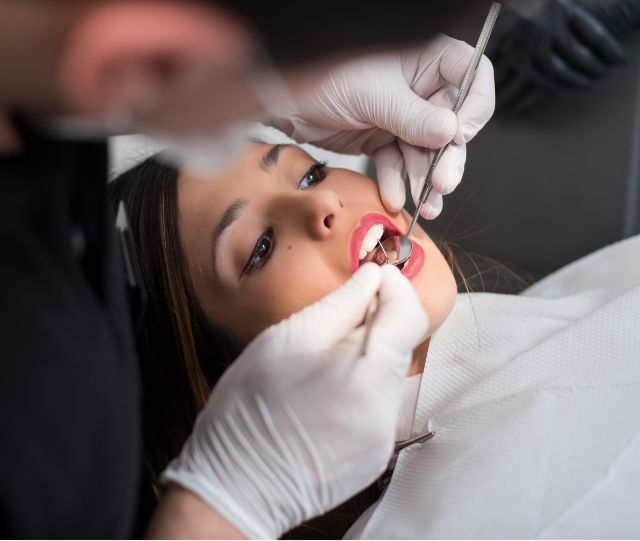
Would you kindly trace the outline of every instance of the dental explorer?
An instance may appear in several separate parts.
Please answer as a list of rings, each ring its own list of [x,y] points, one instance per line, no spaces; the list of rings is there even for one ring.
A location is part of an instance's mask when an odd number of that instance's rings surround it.
[[[461,87],[453,108],[453,113],[458,113],[468,94],[479,64],[492,32],[501,7],[500,3],[494,2],[491,6],[472,56],[470,63],[465,73]],[[431,178],[435,169],[443,154],[449,145],[448,144],[438,150],[434,156],[427,172],[413,217],[406,235],[394,237],[398,239],[396,259],[391,261],[387,258],[387,262],[396,266],[404,264],[409,258],[413,250],[413,246],[410,236],[417,222],[422,207],[430,193],[432,188]]]
[[[459,93],[453,108],[454,113],[458,113],[470,90],[480,61],[485,50],[501,8],[501,3],[493,2],[486,18],[468,67],[465,73]],[[433,159],[428,170],[416,208],[409,228],[405,236],[389,237],[397,240],[396,259],[391,261],[380,240],[378,244],[384,255],[387,263],[397,266],[404,264],[409,258],[413,250],[413,246],[410,236],[417,222],[420,211],[432,188],[431,178],[434,170],[448,145],[438,150]],[[366,312],[364,324],[365,334],[359,354],[363,356],[366,352],[374,316],[377,309],[378,302],[374,299]]]

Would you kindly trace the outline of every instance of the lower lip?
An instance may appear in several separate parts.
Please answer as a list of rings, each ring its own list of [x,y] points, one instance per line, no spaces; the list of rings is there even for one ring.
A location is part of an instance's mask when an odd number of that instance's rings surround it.
[[[424,249],[414,240],[412,240],[413,249],[411,255],[401,270],[402,274],[411,280],[422,270],[425,260],[425,256]]]

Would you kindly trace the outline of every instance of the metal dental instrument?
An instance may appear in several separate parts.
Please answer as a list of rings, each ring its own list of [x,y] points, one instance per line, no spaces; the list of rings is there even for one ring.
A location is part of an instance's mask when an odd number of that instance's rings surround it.
[[[377,243],[379,246],[383,254],[385,259],[384,263],[389,263],[389,258],[387,253],[379,239],[378,239]]]
[[[364,326],[365,328],[365,334],[361,348],[360,352],[360,356],[364,356],[366,353],[368,343],[371,331],[373,319],[378,306],[377,297],[370,303],[365,316]],[[379,239],[377,242],[384,255],[387,263],[389,260],[388,256],[381,243]]]
[[[373,318],[377,310],[378,304],[377,297],[376,295],[368,307],[365,317],[364,325],[365,329],[365,333],[360,352],[360,356],[364,356],[366,353],[370,335],[372,327]]]
[[[394,453],[397,453],[402,450],[412,445],[425,442],[434,437],[435,434],[433,432],[429,432],[404,440],[395,442]]]
[[[468,94],[479,64],[492,32],[501,7],[500,3],[494,2],[491,6],[463,80],[458,96],[454,105],[453,112],[458,113]],[[388,262],[396,266],[405,263],[411,255],[413,248],[410,238],[412,231],[416,224],[422,207],[431,192],[432,186],[431,179],[434,171],[444,152],[449,145],[448,144],[438,150],[430,164],[410,226],[405,236],[398,236],[398,250],[396,259]]]
[[[377,483],[380,490],[384,490],[389,484],[400,453],[404,449],[415,444],[420,444],[429,440],[435,436],[435,433],[431,432],[427,432],[420,435],[404,440],[395,442],[394,452],[387,466],[385,473],[378,479]]]
[[[491,6],[478,40],[468,67],[465,73],[461,87],[453,109],[454,114],[458,112],[466,99],[473,81],[480,61],[483,55],[492,32],[501,7],[500,3],[494,2]],[[448,145],[438,150],[429,167],[417,205],[409,228],[405,236],[390,237],[398,239],[397,248],[397,256],[395,260],[390,260],[386,251],[378,239],[378,244],[384,255],[387,263],[397,266],[405,263],[411,255],[413,249],[413,245],[410,239],[411,233],[417,222],[420,211],[432,188],[431,178],[434,170]],[[377,307],[378,301],[374,299],[368,308],[364,322],[365,334],[360,352],[361,356],[365,355],[370,334],[373,320]]]

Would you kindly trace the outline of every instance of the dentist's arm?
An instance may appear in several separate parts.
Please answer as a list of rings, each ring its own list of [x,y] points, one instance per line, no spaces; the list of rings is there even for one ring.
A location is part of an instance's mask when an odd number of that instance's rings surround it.
[[[259,335],[220,379],[179,457],[172,462],[162,476],[168,487],[148,534],[159,537],[233,536],[238,533],[251,538],[276,538],[306,520],[330,510],[369,485],[385,470],[393,450],[395,425],[399,406],[401,385],[409,366],[412,350],[427,334],[427,318],[411,285],[395,267],[366,264],[339,290]],[[365,356],[359,356],[365,332],[361,325],[369,304],[377,293],[379,302]],[[192,513],[200,514],[199,524],[194,524]],[[198,497],[189,506],[190,493]],[[188,519],[172,523],[170,517]],[[176,493],[175,485],[187,490]],[[179,523],[188,528],[178,532]]]

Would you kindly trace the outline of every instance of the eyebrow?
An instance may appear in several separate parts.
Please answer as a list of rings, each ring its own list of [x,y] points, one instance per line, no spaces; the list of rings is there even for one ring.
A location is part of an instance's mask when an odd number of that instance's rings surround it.
[[[284,148],[293,146],[295,145],[284,143],[286,144],[275,144],[264,154],[259,163],[259,166],[262,170],[267,171],[272,167],[277,164],[280,151]]]
[[[214,273],[217,274],[216,269],[216,258],[217,248],[221,237],[225,230],[238,219],[242,211],[249,201],[245,199],[238,199],[234,201],[227,207],[215,228],[212,235],[212,247],[213,269]]]

